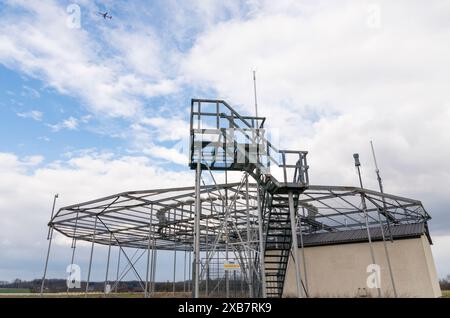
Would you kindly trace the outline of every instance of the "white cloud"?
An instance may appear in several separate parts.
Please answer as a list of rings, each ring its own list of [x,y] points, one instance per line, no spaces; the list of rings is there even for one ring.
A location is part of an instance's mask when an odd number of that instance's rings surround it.
[[[30,118],[36,121],[41,121],[43,116],[43,113],[40,111],[34,110],[30,110],[32,111],[24,112],[17,113],[17,116],[24,118]]]
[[[184,120],[180,119],[172,118],[154,117],[148,118],[149,117],[141,119],[140,123],[144,125],[148,125],[154,128],[154,133],[157,135],[158,141],[174,141],[187,138],[185,137],[189,135],[189,123]]]
[[[36,89],[29,87],[25,85],[24,84],[22,95],[25,96],[29,96],[33,98],[40,98],[41,94]]]
[[[179,147],[178,144],[171,148],[150,144],[149,147],[143,150],[143,153],[152,157],[160,159],[165,162],[174,163],[184,166],[188,170],[188,166],[189,158],[187,152],[182,150],[186,150],[186,148]]]
[[[170,93],[176,90],[176,84],[165,77],[157,67],[162,64],[158,41],[145,32],[140,33],[135,30],[128,33],[113,26],[104,34],[113,38],[104,38],[103,46],[98,43],[99,38],[96,32],[90,33],[84,29],[71,29],[66,26],[66,14],[65,7],[59,5],[54,1],[26,1],[17,0],[7,2],[11,6],[25,10],[20,17],[15,14],[3,16],[0,25],[0,62],[10,67],[42,80],[60,92],[80,98],[91,111],[108,116],[133,116],[142,110],[142,98],[158,96]],[[117,57],[113,54],[117,52],[121,53]],[[87,14],[84,18],[89,19]]]
[[[61,130],[62,129],[75,130],[77,129],[79,124],[79,120],[71,116],[71,117],[68,118],[59,123],[55,124],[47,124],[52,130],[53,132],[57,132]]]

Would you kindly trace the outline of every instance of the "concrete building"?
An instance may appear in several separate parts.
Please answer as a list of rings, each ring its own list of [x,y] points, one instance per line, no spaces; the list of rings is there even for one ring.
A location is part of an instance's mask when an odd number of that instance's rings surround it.
[[[367,281],[375,278],[367,268],[372,262],[366,229],[335,232],[304,235],[303,239],[304,245],[303,251],[299,248],[301,274],[303,282],[309,292],[309,297],[377,297],[377,288],[368,288]],[[398,297],[438,297],[442,296],[430,246],[432,243],[426,223],[418,223],[391,226],[393,241],[386,241],[389,256]],[[392,283],[380,229],[375,227],[370,229],[376,263],[381,267],[381,292],[383,297],[393,297]],[[295,266],[292,256],[289,260],[283,293],[283,297],[297,297],[296,284]],[[305,274],[304,265],[306,265],[306,277]]]

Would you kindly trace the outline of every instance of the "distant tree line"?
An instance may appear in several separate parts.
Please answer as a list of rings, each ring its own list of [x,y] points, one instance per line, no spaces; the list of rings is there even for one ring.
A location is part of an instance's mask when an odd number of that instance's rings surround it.
[[[447,275],[447,277],[442,279],[439,281],[441,290],[450,290],[450,275]]]
[[[0,288],[9,289],[19,289],[28,290],[32,293],[39,293],[41,287],[42,279],[36,279],[29,281],[16,279],[11,282],[0,281]],[[114,286],[114,282],[113,281],[109,283],[111,288],[113,288],[112,292],[138,292],[136,293],[143,292],[142,286],[140,281],[134,280],[136,281],[122,281],[117,284],[117,290]],[[46,279],[44,284],[45,288],[44,292],[49,293],[61,293],[67,291],[66,279]],[[234,295],[238,296],[248,288],[241,279],[229,279],[229,285],[230,295]],[[210,279],[209,282],[211,296],[216,294],[219,296],[224,293],[225,287],[225,282],[221,279]],[[155,292],[172,292],[174,286],[172,281],[166,281],[164,282],[156,282],[155,287]],[[175,292],[189,292],[192,287],[192,281],[179,281],[175,283]],[[89,282],[89,292],[104,292],[104,282]],[[69,289],[72,292],[84,292],[86,288],[86,282],[82,280],[80,288]],[[200,284],[201,289],[205,289],[205,281],[203,280]]]
[[[36,279],[29,281],[16,279],[11,282],[4,281],[0,281],[0,288],[27,289],[31,292],[40,292],[42,279]],[[66,279],[45,279],[45,292],[66,292],[67,290]],[[142,292],[141,282],[137,281],[122,281],[117,284],[117,292]],[[169,292],[173,291],[173,282],[165,281],[167,282],[156,282],[155,287],[155,291],[160,292]],[[89,291],[104,292],[104,282],[89,282]],[[186,281],[186,282],[175,282],[175,291],[182,292],[189,289],[190,282]],[[72,291],[84,292],[86,288],[86,282],[82,281],[79,288],[69,289]],[[111,289],[113,288],[114,282],[110,282]]]

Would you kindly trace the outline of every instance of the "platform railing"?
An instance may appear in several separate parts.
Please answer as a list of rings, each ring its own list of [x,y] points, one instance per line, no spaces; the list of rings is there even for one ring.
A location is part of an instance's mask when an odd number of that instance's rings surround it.
[[[266,132],[264,128],[265,117],[242,116],[223,100],[197,99],[192,99],[191,104],[190,129],[191,134],[190,143],[190,168],[194,170],[199,159],[203,169],[220,170],[230,170],[241,171],[257,169],[260,174],[271,176],[271,167],[282,170],[281,183],[273,176],[278,183],[295,184],[302,186],[307,186],[309,182],[306,155],[307,151],[285,150],[278,150],[266,137]]]

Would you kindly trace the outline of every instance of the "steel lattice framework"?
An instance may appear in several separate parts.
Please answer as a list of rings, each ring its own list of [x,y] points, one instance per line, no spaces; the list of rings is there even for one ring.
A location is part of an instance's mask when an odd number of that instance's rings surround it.
[[[69,238],[109,245],[111,232],[114,237],[111,244],[126,247],[147,248],[149,232],[158,249],[174,250],[174,242],[179,250],[192,250],[194,230],[194,213],[195,191],[194,187],[175,188],[125,192],[61,208],[48,225]],[[311,185],[299,198],[299,208],[304,234],[361,228],[365,226],[361,216],[361,195],[365,196],[370,223],[376,225],[378,221],[377,213],[381,211],[391,220],[391,224],[417,223],[427,221],[430,217],[420,201],[407,198],[354,187]],[[201,249],[205,251],[216,242],[217,249],[223,250],[225,243],[224,238],[219,236],[226,220],[234,224],[230,228],[229,243],[236,244],[247,240],[247,213],[250,217],[250,227],[255,229],[257,220],[256,184],[250,182],[248,195],[249,203],[247,212],[246,192],[242,183],[213,185],[201,187],[202,203],[201,230]],[[227,208],[232,206],[226,219]],[[386,204],[385,211],[382,204]],[[228,194],[225,198],[225,189]]]

